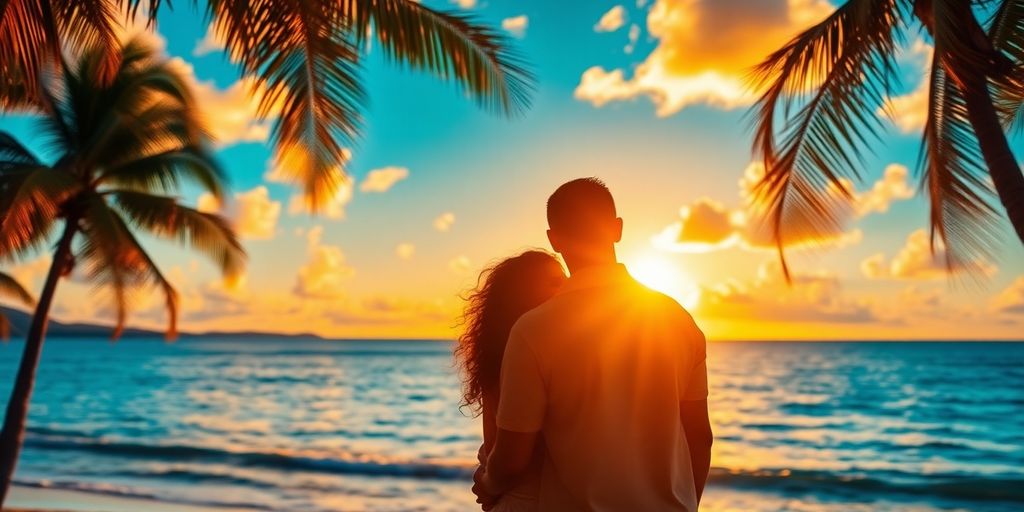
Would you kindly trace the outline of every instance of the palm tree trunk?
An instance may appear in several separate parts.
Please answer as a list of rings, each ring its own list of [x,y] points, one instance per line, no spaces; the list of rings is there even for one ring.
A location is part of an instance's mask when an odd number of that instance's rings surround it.
[[[985,75],[965,73],[964,95],[968,117],[977,138],[982,155],[988,169],[998,196],[1019,239],[1024,243],[1024,175],[1010,147],[992,100]]]
[[[7,407],[0,438],[0,509],[2,509],[14,472],[24,435],[31,394],[48,321],[49,312],[58,282],[67,264],[71,251],[71,243],[76,231],[77,221],[68,218],[62,237],[59,242],[31,323],[14,385]]]

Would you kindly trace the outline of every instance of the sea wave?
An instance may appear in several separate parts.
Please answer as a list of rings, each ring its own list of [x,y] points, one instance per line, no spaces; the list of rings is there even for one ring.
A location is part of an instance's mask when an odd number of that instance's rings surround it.
[[[329,474],[464,481],[470,479],[475,468],[475,462],[468,460],[408,460],[352,453],[334,452],[328,455],[310,452],[229,450],[195,445],[145,443],[136,441],[93,437],[49,429],[33,428],[27,433],[26,446],[35,449],[64,451],[71,450],[118,457],[150,459],[161,462],[227,465],[285,471],[305,471]],[[900,494],[969,501],[979,500],[1024,503],[1024,475],[1008,475],[981,477],[977,475],[943,474],[924,475],[894,471],[860,473],[787,469],[733,469],[716,467],[711,470],[710,485],[798,493],[815,493],[826,491],[845,493]],[[166,478],[192,480],[209,480],[212,476],[194,465],[179,467],[173,470],[153,470],[153,474],[135,473],[134,477]],[[240,485],[250,485],[243,476],[219,475],[218,479],[231,480]]]
[[[13,484],[18,486],[42,489],[53,489],[67,491],[74,491],[114,497],[141,500],[150,500],[181,505],[204,507],[257,510],[275,510],[265,504],[244,502],[224,501],[209,501],[190,499],[182,496],[166,495],[130,486],[114,485],[106,483],[43,479],[36,480],[14,479]]]

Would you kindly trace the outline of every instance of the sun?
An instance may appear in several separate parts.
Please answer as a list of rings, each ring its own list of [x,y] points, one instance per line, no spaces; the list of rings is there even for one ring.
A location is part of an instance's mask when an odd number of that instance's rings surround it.
[[[691,309],[696,306],[698,295],[698,290],[696,286],[679,264],[671,261],[660,255],[647,253],[626,263],[629,272],[635,279],[650,288],[663,293],[675,299],[686,308]]]

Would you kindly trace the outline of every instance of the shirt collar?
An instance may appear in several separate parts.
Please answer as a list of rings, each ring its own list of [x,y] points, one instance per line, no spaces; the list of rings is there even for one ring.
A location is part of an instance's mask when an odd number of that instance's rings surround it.
[[[564,285],[560,288],[559,293],[565,293],[590,288],[611,286],[632,280],[624,264],[618,263],[613,264],[597,265],[584,268],[573,273]]]

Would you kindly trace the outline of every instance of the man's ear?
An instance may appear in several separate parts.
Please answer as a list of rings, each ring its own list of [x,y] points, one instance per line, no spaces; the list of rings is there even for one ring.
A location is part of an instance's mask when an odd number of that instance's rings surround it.
[[[621,241],[623,229],[623,221],[621,217],[615,219],[614,230],[614,242],[617,243]]]

